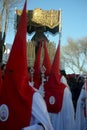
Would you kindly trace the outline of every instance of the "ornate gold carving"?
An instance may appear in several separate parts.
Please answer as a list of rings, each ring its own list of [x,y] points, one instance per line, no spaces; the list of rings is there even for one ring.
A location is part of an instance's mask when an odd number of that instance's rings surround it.
[[[38,27],[42,26],[46,26],[52,29],[57,26],[59,26],[60,22],[60,15],[61,11],[59,10],[43,10],[39,8],[35,8],[37,9],[25,11],[27,12],[27,19],[28,25],[33,25]],[[16,10],[16,14],[20,16],[22,12],[22,10]]]
[[[53,10],[45,11],[38,8],[37,10],[36,8],[33,12],[33,14],[32,21],[40,25],[47,26],[50,28],[54,28],[55,26],[59,25],[58,12],[58,11]]]

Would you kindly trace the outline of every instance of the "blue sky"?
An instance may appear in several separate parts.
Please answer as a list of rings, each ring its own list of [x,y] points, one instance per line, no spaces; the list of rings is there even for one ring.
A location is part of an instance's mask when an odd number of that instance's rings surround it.
[[[87,9],[87,0],[48,0],[50,1],[44,0],[27,0],[27,9],[32,10],[30,9],[40,8],[46,10],[48,10],[52,9],[57,10],[61,9],[62,11],[62,35],[61,44],[63,45],[67,43],[67,40],[69,37],[74,39],[77,40],[84,37],[87,37],[87,13],[86,15]],[[49,35],[48,39],[51,41],[54,41],[57,45],[58,43],[58,34],[55,35],[55,36],[51,34],[47,34]],[[12,43],[14,38],[14,33],[10,32],[9,33],[7,36],[6,41],[8,43]],[[10,33],[11,33],[11,37],[9,38]],[[31,38],[30,36],[29,39]]]

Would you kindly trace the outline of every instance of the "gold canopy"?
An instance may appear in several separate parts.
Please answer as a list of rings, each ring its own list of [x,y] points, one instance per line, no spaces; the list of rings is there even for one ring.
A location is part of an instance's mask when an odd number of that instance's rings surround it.
[[[43,26],[49,28],[50,29],[54,29],[56,26],[58,28],[57,32],[58,30],[58,33],[61,27],[61,10],[43,10],[39,8],[37,8],[33,10],[29,10],[25,11],[27,12],[27,22],[28,26],[39,27]],[[16,13],[18,17],[20,17],[22,13],[22,10],[16,10]],[[19,21],[19,18],[18,19]]]

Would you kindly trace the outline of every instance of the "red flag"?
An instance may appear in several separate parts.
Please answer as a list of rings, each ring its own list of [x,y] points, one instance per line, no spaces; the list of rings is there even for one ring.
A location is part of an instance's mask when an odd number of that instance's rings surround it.
[[[64,90],[66,86],[65,85],[61,83],[59,79],[60,79],[59,71],[60,61],[60,42],[56,51],[56,52],[52,66],[50,76],[49,74],[48,82],[46,82],[45,86],[44,84],[45,95],[44,99],[45,99],[48,111],[49,112],[53,113],[57,113],[61,110],[62,106],[63,96]]]
[[[40,43],[37,53],[35,60],[34,67],[34,78],[33,76],[34,82],[34,87],[38,89],[39,89],[40,83],[41,83],[40,72],[40,62],[41,50],[42,44]]]
[[[29,125],[31,116],[32,104],[32,97],[34,92],[30,86],[29,88],[28,80],[29,76],[28,78],[27,58],[26,53],[26,33],[27,29],[26,14],[26,1],[25,3],[22,15],[21,16],[18,28],[14,41],[9,58],[6,66],[6,70],[3,83],[0,100],[0,130],[20,130],[24,127]]]
[[[44,41],[44,55],[43,64],[46,69],[45,74],[45,76],[49,76],[51,68],[51,63],[50,59],[46,45],[46,41]]]

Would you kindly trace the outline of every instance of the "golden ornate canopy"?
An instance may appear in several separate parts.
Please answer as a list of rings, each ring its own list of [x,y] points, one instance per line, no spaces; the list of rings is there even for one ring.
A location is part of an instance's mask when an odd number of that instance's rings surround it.
[[[33,10],[29,10],[25,11],[27,12],[27,18],[28,32],[31,33],[34,31],[35,31],[36,28],[40,27],[44,27],[44,31],[48,31],[54,33],[59,32],[60,29],[61,31],[61,10],[43,10],[39,8],[37,8]],[[22,10],[16,10],[17,18],[17,25],[19,20],[19,19],[22,13]]]

